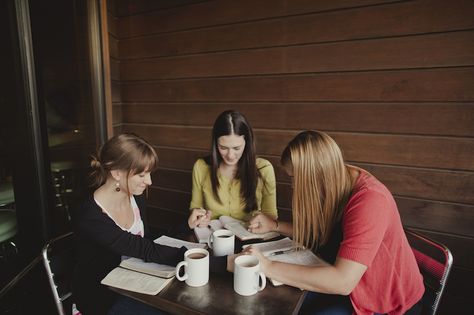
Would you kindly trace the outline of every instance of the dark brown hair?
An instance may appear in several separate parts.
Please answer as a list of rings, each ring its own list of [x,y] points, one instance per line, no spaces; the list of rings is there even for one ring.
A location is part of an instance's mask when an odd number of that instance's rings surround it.
[[[256,209],[256,191],[258,179],[260,174],[256,166],[256,157],[254,139],[252,128],[243,114],[232,110],[228,110],[220,114],[217,118],[214,124],[212,134],[211,156],[207,161],[211,169],[211,183],[214,197],[221,203],[220,197],[218,195],[219,182],[217,174],[219,166],[222,161],[222,158],[218,150],[218,139],[222,136],[233,135],[244,136],[245,142],[244,152],[238,162],[236,178],[240,180],[241,185],[240,190],[241,197],[245,203],[245,212],[250,212]]]
[[[129,172],[126,177],[146,171],[152,172],[156,170],[158,161],[157,155],[153,147],[146,141],[137,135],[128,133],[124,133],[113,137],[101,146],[98,151],[96,156],[92,156],[91,165],[92,170],[90,174],[91,184],[91,188],[96,189],[104,184],[109,176],[111,170],[121,170]]]

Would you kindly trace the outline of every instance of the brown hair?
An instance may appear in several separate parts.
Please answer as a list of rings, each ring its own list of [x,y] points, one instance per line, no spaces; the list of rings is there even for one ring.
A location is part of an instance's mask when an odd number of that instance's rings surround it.
[[[312,248],[325,244],[328,240],[334,226],[341,218],[344,207],[348,200],[352,189],[351,177],[348,169],[344,162],[341,150],[333,139],[325,133],[316,131],[304,131],[297,135],[287,146],[282,153],[281,162],[283,166],[291,169],[293,173],[293,185],[292,208],[294,239],[297,244]]]
[[[240,180],[240,193],[245,205],[245,212],[250,212],[255,210],[257,204],[256,199],[256,191],[258,180],[260,177],[260,173],[256,166],[256,154],[253,131],[249,123],[244,115],[236,111],[228,110],[222,113],[217,117],[212,130],[212,137],[211,154],[209,158],[205,159],[210,166],[211,174],[211,183],[213,194],[216,200],[221,202],[218,192],[219,185],[218,170],[219,166],[222,161],[222,158],[218,150],[218,139],[222,136],[233,135],[244,136],[245,142],[245,147],[242,155],[238,163],[238,168],[236,178]]]
[[[91,188],[96,189],[104,184],[109,176],[111,170],[123,170],[128,172],[127,177],[127,181],[129,176],[147,171],[153,172],[157,169],[158,157],[153,147],[146,141],[137,135],[128,133],[124,133],[113,137],[101,146],[98,151],[96,156],[92,156],[91,165],[92,171],[90,174]]]

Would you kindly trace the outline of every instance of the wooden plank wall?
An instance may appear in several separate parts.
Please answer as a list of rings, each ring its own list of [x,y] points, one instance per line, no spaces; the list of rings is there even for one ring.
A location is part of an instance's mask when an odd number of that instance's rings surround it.
[[[278,185],[278,204],[281,218],[291,218],[289,179],[278,165],[279,155],[288,141],[301,129],[318,129],[328,132],[340,144],[348,161],[369,170],[388,186],[396,198],[404,224],[445,243],[453,252],[455,263],[441,313],[463,312],[471,302],[474,274],[474,2],[461,0],[399,1],[370,0],[324,1],[291,0],[147,1],[118,0],[109,2],[109,21],[115,132],[128,131],[138,133],[153,143],[159,153],[160,165],[150,192],[150,220],[155,227],[162,228],[185,218],[190,199],[191,169],[195,159],[206,154],[210,143],[210,129],[217,114],[226,109],[237,109],[248,117],[256,132],[258,153],[272,161],[276,169]]]

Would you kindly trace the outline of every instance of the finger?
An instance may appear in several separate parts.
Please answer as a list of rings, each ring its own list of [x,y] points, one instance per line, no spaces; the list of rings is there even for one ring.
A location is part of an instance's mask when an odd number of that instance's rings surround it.
[[[203,209],[195,208],[193,211],[194,215],[199,218],[200,217],[204,216],[206,213],[207,212]]]

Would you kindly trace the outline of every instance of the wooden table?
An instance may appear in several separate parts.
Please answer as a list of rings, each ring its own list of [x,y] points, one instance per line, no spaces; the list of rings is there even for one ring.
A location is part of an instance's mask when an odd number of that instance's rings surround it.
[[[110,288],[114,291],[170,313],[175,314],[239,314],[243,315],[258,314],[297,314],[303,301],[306,292],[296,288],[288,286],[283,286],[275,287],[267,280],[267,285],[264,290],[252,296],[245,297],[238,294],[233,290],[233,273],[221,274],[215,274],[211,273],[208,285],[196,288],[187,286],[186,284],[175,279],[164,289],[156,296],[147,295],[119,289],[115,288]]]

